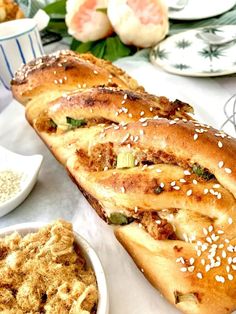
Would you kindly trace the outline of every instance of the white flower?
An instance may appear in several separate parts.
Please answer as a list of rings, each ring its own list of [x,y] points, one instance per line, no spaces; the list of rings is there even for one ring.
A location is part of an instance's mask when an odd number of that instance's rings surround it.
[[[108,0],[108,16],[115,31],[119,36],[122,42],[129,45],[131,44],[140,47],[149,47],[154,45],[164,38],[168,31],[168,10],[163,0]]]
[[[66,23],[68,27],[68,31],[70,35],[83,42],[97,40],[109,36],[113,31],[112,27],[106,14],[96,9],[107,9],[107,0],[68,0],[66,7],[67,12],[66,17]]]

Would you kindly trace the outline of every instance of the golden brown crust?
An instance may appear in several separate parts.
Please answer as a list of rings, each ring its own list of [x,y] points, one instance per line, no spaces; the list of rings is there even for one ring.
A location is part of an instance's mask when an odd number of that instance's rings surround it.
[[[32,99],[39,96],[43,93],[51,93],[56,92],[58,97],[66,92],[75,90],[78,88],[90,87],[100,85],[113,85],[135,90],[143,90],[143,88],[139,86],[135,80],[128,76],[125,72],[108,62],[96,58],[88,54],[78,54],[74,52],[65,50],[49,55],[38,58],[30,62],[17,71],[11,83],[14,97],[23,104],[27,104]]]
[[[229,262],[236,255],[226,250],[231,245],[235,245],[235,239],[230,240],[227,246],[225,242],[226,236],[223,236],[214,244],[218,247],[224,244],[224,248],[214,250],[207,241],[204,243],[207,248],[203,250],[200,244],[197,250],[196,242],[192,243],[176,240],[155,240],[136,223],[127,226],[118,228],[115,233],[117,238],[129,253],[137,265],[152,284],[173,304],[185,314],[209,314],[209,309],[211,313],[222,314],[229,314],[236,309],[235,298],[236,295],[234,278],[235,274],[235,270]],[[222,254],[226,254],[227,258],[222,258]],[[209,235],[218,231],[214,230]],[[217,252],[215,255],[211,253]]]
[[[161,151],[173,156],[176,164],[184,160],[190,166],[196,163],[210,170],[221,184],[225,187],[236,197],[236,165],[235,161],[236,151],[236,140],[223,132],[217,130],[204,124],[200,124],[199,122],[178,120],[179,121],[171,121],[164,119],[157,120],[146,120],[125,126],[125,127],[120,126],[119,129],[109,127],[104,131],[102,135],[95,137],[93,143],[99,143],[112,142],[118,145],[128,145],[135,146],[141,149],[146,149],[154,152]],[[139,134],[142,129],[142,135]]]

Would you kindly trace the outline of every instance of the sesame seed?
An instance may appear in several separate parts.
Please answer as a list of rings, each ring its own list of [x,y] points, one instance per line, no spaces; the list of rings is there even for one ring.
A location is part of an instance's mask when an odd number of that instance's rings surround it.
[[[225,162],[221,161],[218,163],[218,167],[221,168],[223,167],[224,163]]]
[[[138,212],[138,208],[139,207],[135,206],[134,211],[136,214]]]
[[[231,282],[234,278],[232,274],[228,274],[228,278]]]
[[[178,186],[174,186],[173,189],[178,190],[180,190],[180,187]]]
[[[94,74],[98,74],[98,71],[94,70]]]
[[[193,265],[195,260],[192,256],[189,261],[191,266],[192,265]]]
[[[236,265],[231,265],[232,269],[235,270],[236,270]]]
[[[140,129],[142,130],[139,131],[140,135],[144,135],[144,130]]]
[[[162,187],[163,189],[165,185],[162,181],[160,184],[161,189]]]
[[[175,187],[176,182],[174,181],[169,184],[173,187],[174,185]]]
[[[140,269],[142,273],[144,273],[144,269],[142,268]]]
[[[191,175],[190,171],[186,170],[184,170],[184,175]]]
[[[224,234],[224,231],[222,230],[218,230],[217,233],[220,234]]]
[[[232,224],[233,222],[233,220],[230,216],[228,219],[228,224]]]
[[[132,113],[129,113],[128,115],[131,119],[133,117]]]
[[[108,169],[107,165],[105,168],[104,166],[104,171],[107,171]]]
[[[160,169],[156,169],[157,174],[158,173],[161,173],[163,171]]]
[[[193,272],[195,268],[194,266],[190,266],[189,268],[188,266],[188,270],[189,272]]]
[[[197,185],[197,180],[194,179],[192,182],[193,182],[193,184]]]
[[[172,120],[170,121],[169,122],[170,125],[176,124],[176,121]]]
[[[226,173],[231,174],[232,172],[233,171],[229,168],[226,168],[224,169]]]
[[[206,187],[204,190],[204,194],[207,194],[209,191]]]
[[[208,234],[208,230],[205,228],[203,228],[203,232],[205,236],[206,235]]]
[[[218,147],[221,148],[223,147],[223,145],[221,141],[218,141]]]
[[[124,99],[127,99],[128,95],[126,93],[124,96]]]
[[[197,277],[198,279],[202,279],[203,277],[202,273],[198,272],[197,275]]]
[[[187,191],[186,194],[187,196],[191,196],[192,194],[192,190],[191,189]]]
[[[215,184],[214,183],[213,188],[220,188],[220,184]]]
[[[179,180],[181,183],[186,183],[186,180],[182,178]]]
[[[211,267],[208,263],[205,267],[205,271],[208,272],[210,269]]]
[[[140,116],[143,116],[144,115],[144,111],[141,111],[140,114]]]
[[[213,231],[213,226],[211,224],[208,228],[208,231],[211,232]]]
[[[161,224],[161,220],[157,220],[155,221],[159,226]]]
[[[125,193],[125,189],[122,185],[121,190],[122,191],[120,192]]]
[[[226,258],[227,256],[227,254],[225,250],[223,250],[222,253],[222,258]]]
[[[218,193],[217,198],[217,199],[221,199],[222,198],[222,194],[220,193]]]
[[[196,141],[198,138],[198,134],[194,134],[193,139],[194,137],[194,141]]]
[[[205,259],[201,259],[201,263],[204,267],[205,263]]]
[[[185,267],[181,267],[180,270],[182,272],[186,272],[187,270],[187,268]]]
[[[153,111],[153,107],[151,107],[149,109],[151,113]]]

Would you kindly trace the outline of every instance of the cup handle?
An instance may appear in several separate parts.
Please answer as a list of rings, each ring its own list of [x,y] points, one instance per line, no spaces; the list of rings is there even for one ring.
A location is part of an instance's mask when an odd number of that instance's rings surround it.
[[[40,31],[47,27],[48,24],[50,19],[49,15],[43,10],[41,9],[39,9],[35,15],[34,14],[33,18],[36,22],[39,30]]]

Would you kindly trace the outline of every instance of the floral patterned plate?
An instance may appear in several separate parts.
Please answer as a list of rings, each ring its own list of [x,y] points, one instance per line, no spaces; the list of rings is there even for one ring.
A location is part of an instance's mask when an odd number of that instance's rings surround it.
[[[199,36],[199,32],[206,32],[216,34],[220,36],[223,36],[229,33],[236,34],[236,25],[227,25],[229,26],[209,27],[201,28],[184,32],[171,36],[153,48],[150,52],[150,61],[155,65],[159,66],[168,72],[180,75],[187,76],[205,77],[226,75],[236,73],[236,41],[233,41],[227,44],[220,46],[211,45],[203,41]]]

